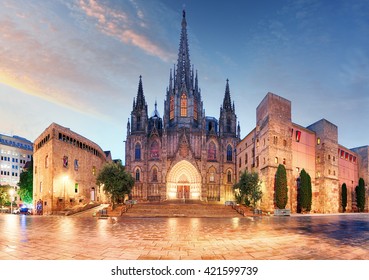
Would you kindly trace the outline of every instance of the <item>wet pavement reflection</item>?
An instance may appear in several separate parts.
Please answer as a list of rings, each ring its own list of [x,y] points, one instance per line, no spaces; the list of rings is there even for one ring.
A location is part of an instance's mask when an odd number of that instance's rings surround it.
[[[91,217],[26,216],[12,215],[0,215],[0,259],[64,259],[68,260],[79,259],[148,259],[228,259],[232,260],[241,259],[279,259],[283,260],[294,259],[312,259],[316,260],[329,259],[369,259],[369,214],[353,214],[349,215],[303,216],[287,217],[250,217],[228,218],[132,218],[125,217],[102,219]]]

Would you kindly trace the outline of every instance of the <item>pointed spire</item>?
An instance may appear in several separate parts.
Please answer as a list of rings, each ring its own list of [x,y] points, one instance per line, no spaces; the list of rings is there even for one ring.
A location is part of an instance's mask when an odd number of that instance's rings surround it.
[[[138,109],[142,109],[144,108],[146,104],[144,95],[143,90],[142,80],[142,76],[140,74],[139,79],[139,83],[137,95],[136,101],[136,105],[135,108]]]
[[[195,73],[194,69],[194,65],[192,63],[191,77],[191,85],[193,89],[194,87],[194,71]]]
[[[189,55],[188,41],[187,34],[187,24],[185,14],[186,16],[185,10],[183,10],[182,27],[181,33],[179,50],[178,54],[177,69],[176,74],[175,72],[176,86],[180,89],[184,85],[189,92],[192,89],[191,82],[191,65]]]
[[[170,69],[170,73],[169,86],[169,92],[172,93],[173,89],[173,83],[172,85],[173,80],[172,75],[172,69]]]
[[[130,135],[130,121],[128,117],[127,128],[127,135]]]
[[[198,92],[199,91],[198,84],[198,73],[196,69],[195,83],[195,91]]]
[[[229,81],[227,78],[226,83],[226,87],[225,94],[223,102],[223,109],[227,111],[232,111],[232,105],[230,96]]]
[[[237,132],[237,138],[241,139],[240,138],[241,128],[240,129],[240,124],[238,121]]]

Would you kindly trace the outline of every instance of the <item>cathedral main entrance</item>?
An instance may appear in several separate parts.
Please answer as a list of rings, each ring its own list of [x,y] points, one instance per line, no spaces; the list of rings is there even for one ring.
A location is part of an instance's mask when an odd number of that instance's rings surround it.
[[[166,192],[167,199],[188,199],[201,200],[201,176],[197,169],[189,161],[183,160],[173,166],[169,172],[167,177]]]
[[[189,199],[190,197],[190,186],[186,185],[181,185],[177,186],[177,198],[182,199]]]

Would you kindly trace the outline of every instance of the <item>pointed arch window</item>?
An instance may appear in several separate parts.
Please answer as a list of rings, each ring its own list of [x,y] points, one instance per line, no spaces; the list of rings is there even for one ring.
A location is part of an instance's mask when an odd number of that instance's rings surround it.
[[[198,120],[198,106],[196,98],[194,100],[194,120]]]
[[[213,168],[212,167],[209,171],[209,182],[214,183],[215,181],[215,169]]]
[[[182,93],[180,103],[180,113],[181,117],[187,117],[187,101],[188,103],[187,97],[185,93]]]
[[[212,140],[209,144],[208,151],[208,160],[212,160],[210,161],[216,160],[216,146],[214,142]]]
[[[136,143],[135,148],[135,160],[141,160],[141,147],[140,143]]]
[[[135,180],[138,182],[140,182],[140,170],[138,167],[136,170],[135,176]]]
[[[157,182],[158,180],[158,173],[157,168],[153,168],[152,175],[152,180],[153,182]]]
[[[228,169],[227,176],[227,183],[232,183],[232,172],[229,170]]]
[[[233,156],[232,147],[233,146],[229,145],[227,147],[227,152],[226,157],[227,161],[231,161],[233,160]]]
[[[159,159],[159,144],[156,140],[154,141],[153,141],[151,145],[150,150],[151,159]]]
[[[170,98],[170,120],[174,119],[174,98],[172,95]]]

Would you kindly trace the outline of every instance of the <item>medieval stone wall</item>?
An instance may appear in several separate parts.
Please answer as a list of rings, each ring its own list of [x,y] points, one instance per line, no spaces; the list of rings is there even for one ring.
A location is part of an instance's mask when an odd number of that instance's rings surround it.
[[[44,214],[51,214],[74,206],[86,204],[93,200],[100,202],[107,202],[107,199],[101,187],[96,185],[96,178],[103,165],[107,162],[105,154],[99,146],[86,138],[74,132],[69,129],[53,123],[35,140],[34,165],[34,191],[33,195],[36,203],[40,198],[44,203]],[[36,148],[40,142],[50,134],[49,140],[40,147]]]

